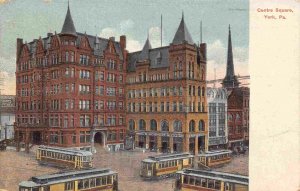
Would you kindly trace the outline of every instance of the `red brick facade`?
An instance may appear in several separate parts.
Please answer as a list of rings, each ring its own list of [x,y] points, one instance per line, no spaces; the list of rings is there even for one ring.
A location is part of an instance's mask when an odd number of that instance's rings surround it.
[[[129,54],[128,68],[126,88],[127,96],[127,128],[135,143],[135,146],[152,150],[156,150],[164,152],[187,152],[198,153],[198,150],[206,151],[208,147],[208,120],[206,94],[206,44],[202,43],[199,47],[193,43],[189,35],[183,19],[182,20],[172,43],[168,46],[152,49],[148,38],[142,51]],[[185,34],[178,34],[178,31],[185,31]]]
[[[228,98],[228,133],[229,145],[232,149],[236,146],[242,146],[243,144],[249,140],[249,88],[242,87],[240,88],[236,88],[232,89],[230,94]]]
[[[63,31],[59,34],[50,34],[45,38],[40,38],[29,43],[23,43],[22,39],[17,39],[16,101],[16,122],[15,131],[17,142],[24,142],[28,150],[29,143],[38,144],[43,144],[68,147],[81,147],[90,146],[94,139],[102,144],[108,144],[122,146],[125,138],[125,96],[126,62],[127,55],[126,46],[126,36],[120,36],[120,42],[116,42],[113,38],[105,39],[80,33],[68,33]],[[72,22],[68,11],[64,27]]]

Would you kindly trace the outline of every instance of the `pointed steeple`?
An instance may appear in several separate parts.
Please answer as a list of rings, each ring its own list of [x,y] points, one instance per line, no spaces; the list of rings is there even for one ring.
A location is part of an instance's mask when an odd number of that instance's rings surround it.
[[[68,2],[68,8],[64,23],[62,29],[61,33],[64,34],[69,34],[77,36],[76,30],[74,25],[72,17],[70,11],[69,4],[69,0]]]
[[[193,45],[194,43],[190,34],[186,25],[184,21],[184,14],[182,11],[182,18],[179,26],[172,42],[174,44],[181,44],[186,41],[188,43]]]
[[[138,61],[143,61],[149,59],[149,50],[153,48],[152,47],[149,40],[149,33],[148,36],[144,46],[141,53],[140,53],[138,57]]]
[[[229,26],[228,44],[227,60],[226,75],[223,81],[223,87],[227,88],[231,88],[238,87],[240,83],[238,81],[236,76],[235,76],[233,60],[232,42],[231,39],[231,33],[230,24]]]

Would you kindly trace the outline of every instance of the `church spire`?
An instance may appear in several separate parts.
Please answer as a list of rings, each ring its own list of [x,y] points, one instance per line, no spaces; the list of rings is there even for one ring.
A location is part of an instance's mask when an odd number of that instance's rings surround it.
[[[231,33],[230,24],[229,26],[228,43],[227,59],[226,74],[226,75],[223,81],[223,87],[227,88],[231,88],[238,87],[240,83],[238,81],[236,76],[235,76],[233,60],[232,42],[231,39]]]
[[[231,37],[231,33],[230,26],[229,24],[229,28],[228,43],[228,48],[227,57],[227,61],[226,76],[232,76],[236,75],[234,73],[233,56],[232,47]]]
[[[64,34],[69,34],[77,36],[76,30],[74,25],[72,17],[70,12],[69,1],[68,2],[68,7],[67,12],[64,23],[62,29],[61,33]]]
[[[183,44],[181,43],[186,42],[192,45],[194,44],[194,43],[190,34],[184,20],[184,14],[182,11],[182,18],[179,26],[172,42],[174,44]]]

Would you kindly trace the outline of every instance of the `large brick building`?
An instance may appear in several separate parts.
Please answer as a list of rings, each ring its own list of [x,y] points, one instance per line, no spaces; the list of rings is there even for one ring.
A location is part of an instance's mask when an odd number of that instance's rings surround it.
[[[240,87],[240,83],[237,78],[234,72],[233,55],[232,49],[231,32],[229,25],[228,47],[227,62],[226,75],[222,83],[224,88],[226,88],[228,93],[228,131],[229,147],[233,149],[237,147],[242,147],[245,143],[248,144],[249,140],[249,107],[250,89],[246,87]]]
[[[126,62],[127,57],[126,44],[126,37],[122,35],[117,43],[114,38],[106,39],[77,32],[72,19],[69,6],[67,12],[61,33],[49,34],[44,38],[40,38],[24,44],[22,39],[17,39],[16,86],[16,119],[15,130],[17,143],[25,143],[27,152],[29,149],[29,143],[36,144],[43,144],[67,147],[85,147],[90,148],[94,141],[107,146],[111,149],[122,147],[124,141],[126,131],[125,118],[125,96]]]
[[[135,146],[165,152],[191,152],[196,153],[201,150],[205,152],[208,148],[208,131],[207,124],[208,118],[206,100],[206,43],[201,43],[198,47],[193,41],[182,16],[178,29],[170,45],[153,49],[148,38],[142,50],[128,54],[128,62],[126,86],[127,123],[130,136],[134,139]]]

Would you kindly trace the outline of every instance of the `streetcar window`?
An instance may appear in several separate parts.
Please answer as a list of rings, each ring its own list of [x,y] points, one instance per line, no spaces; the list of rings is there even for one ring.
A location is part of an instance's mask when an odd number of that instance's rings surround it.
[[[215,181],[215,189],[220,189],[221,187],[221,181]]]
[[[190,177],[189,179],[189,183],[190,185],[194,185],[195,184],[195,180],[194,177]]]
[[[207,187],[207,183],[206,179],[201,179],[202,181],[201,185],[203,186],[201,187]]]
[[[74,183],[72,182],[66,182],[65,185],[65,191],[69,190],[73,190],[74,188]]]
[[[89,179],[90,188],[91,187],[95,187],[96,185],[96,181],[93,177],[93,179]]]
[[[195,183],[195,185],[200,186],[201,184],[201,178],[196,178]]]
[[[78,184],[78,189],[82,189],[83,187],[83,180],[80,180]]]
[[[101,178],[99,177],[100,178],[96,178],[96,186],[100,186],[101,184]]]
[[[184,176],[183,184],[184,182],[184,184],[188,184],[188,176]]]
[[[84,188],[88,188],[89,186],[89,181],[87,179],[83,181]]]
[[[106,181],[107,177],[105,176],[103,177],[102,178],[102,185],[106,185]]]
[[[20,191],[31,191],[27,188],[20,188]]]
[[[226,183],[225,186],[225,190],[231,190],[231,184],[230,183]]]
[[[112,178],[113,177],[109,176],[107,178],[107,184],[112,184]]]
[[[214,180],[208,180],[208,188],[214,188]]]

